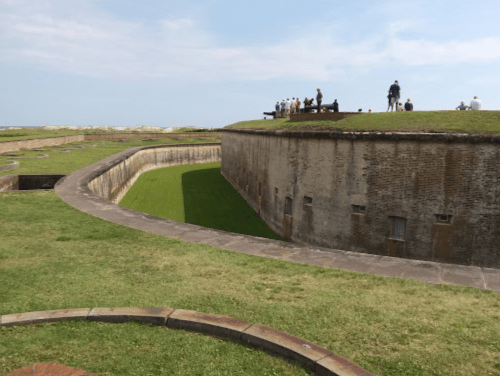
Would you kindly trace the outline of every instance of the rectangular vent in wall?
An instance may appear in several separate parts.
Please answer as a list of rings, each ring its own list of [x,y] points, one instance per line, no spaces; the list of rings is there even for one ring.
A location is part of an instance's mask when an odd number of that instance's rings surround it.
[[[366,212],[366,206],[360,205],[352,205],[353,213],[361,214],[365,214]]]
[[[311,197],[305,196],[304,195],[303,205],[306,206],[311,207],[312,205],[312,201],[313,201]]]
[[[397,217],[393,216],[395,217],[389,217],[390,234],[389,235],[390,238],[400,240],[405,240],[406,236],[406,219],[401,217]]]
[[[288,197],[285,197],[285,207],[284,214],[292,216],[292,207],[293,202],[292,198]]]
[[[441,223],[447,224],[451,224],[452,215],[442,214],[436,214],[436,222]]]

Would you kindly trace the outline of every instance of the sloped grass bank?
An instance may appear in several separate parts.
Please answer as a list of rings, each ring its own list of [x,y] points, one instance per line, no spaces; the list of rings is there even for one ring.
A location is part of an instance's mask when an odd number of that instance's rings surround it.
[[[267,129],[308,130],[341,131],[384,131],[393,132],[397,131],[408,132],[445,132],[484,133],[495,134],[500,133],[500,111],[411,111],[413,112],[369,113],[359,114],[337,121],[319,121],[291,122],[287,119],[275,119],[244,121],[229,125],[224,128],[247,129]]]
[[[209,163],[204,164],[177,166],[150,171],[142,174],[120,202],[122,206],[153,215],[182,222],[194,224],[210,228],[273,239],[285,240],[272,231],[266,224],[238,193],[224,178],[220,173],[220,163]]]
[[[261,258],[159,236],[124,227],[95,218],[68,206],[53,192],[0,193],[0,314],[42,310],[93,307],[174,307],[230,316],[246,321],[270,326],[313,342],[353,361],[376,375],[393,376],[408,375],[431,376],[500,375],[500,293],[455,286],[436,286],[415,281],[367,275]],[[106,374],[121,374],[120,359],[130,356],[145,372],[136,374],[166,374],[150,367],[157,360],[162,368],[178,369],[178,362],[187,362],[191,357],[189,348],[181,348],[174,360],[165,352],[157,351],[147,337],[156,338],[152,328],[135,324],[111,326],[83,323],[48,324],[0,329],[0,374],[30,364],[32,360],[61,359],[62,363]],[[241,346],[235,346],[239,354],[228,358],[244,357],[249,350]],[[236,367],[224,373],[256,375],[261,371],[235,372]],[[226,349],[210,347],[208,352],[226,355]],[[131,333],[127,340],[121,342],[117,330]],[[282,369],[276,368],[276,375],[301,374]],[[126,356],[116,345],[128,345]],[[94,358],[96,368],[86,366]],[[78,339],[90,330],[87,340]],[[53,351],[51,338],[56,339]]]
[[[152,141],[147,141],[139,139],[132,139],[125,142],[113,141],[89,141],[67,144],[56,147],[44,147],[43,152],[25,151],[15,152],[18,153],[25,153],[27,157],[42,154],[50,155],[48,159],[30,159],[26,160],[18,159],[20,166],[16,169],[4,172],[0,172],[0,176],[11,174],[68,174],[78,170],[91,164],[130,148],[140,146],[181,144],[192,143],[199,143],[220,142],[220,139],[214,138],[198,138],[194,134],[193,137],[178,139],[160,139]],[[8,161],[17,157],[8,157],[0,155],[0,161]],[[84,146],[86,149],[79,149],[75,147],[78,145]],[[69,148],[70,153],[62,153]],[[96,145],[94,148],[90,145]]]

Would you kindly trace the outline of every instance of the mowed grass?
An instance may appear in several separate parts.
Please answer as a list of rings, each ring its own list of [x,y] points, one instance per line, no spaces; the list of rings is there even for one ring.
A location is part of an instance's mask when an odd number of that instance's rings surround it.
[[[28,128],[14,129],[0,130],[0,142],[20,140],[29,139],[54,137],[69,136],[87,134],[117,134],[132,133],[130,134],[138,133],[142,134],[153,133],[159,133],[157,132],[147,132],[127,131],[119,130],[113,131],[96,130],[98,129],[88,130],[78,129],[74,130],[68,129],[50,130],[46,130],[40,127],[38,128]],[[171,133],[182,133],[193,132],[193,130],[189,128],[182,128]]]
[[[500,111],[411,111],[413,112],[369,113],[358,114],[338,121],[317,121],[291,122],[287,119],[275,119],[244,121],[229,125],[225,128],[250,129],[263,129],[312,130],[365,131],[382,131],[423,132],[438,132],[493,133],[500,133]]]
[[[86,307],[172,307],[224,315],[273,327],[311,341],[353,361],[376,375],[394,376],[407,375],[443,376],[500,375],[500,293],[456,286],[437,286],[410,280],[388,278],[262,258],[158,236],[114,224],[83,213],[67,205],[51,191],[26,193],[0,193],[0,314],[30,311]],[[71,323],[44,324],[0,329],[0,375],[39,361],[52,361],[107,375],[160,375],[164,374],[223,375],[303,375],[305,371],[256,353],[244,364],[247,354],[253,351],[246,347],[183,332],[136,324],[114,325],[77,322]]]
[[[231,341],[226,341],[201,334],[169,329],[165,327],[143,325],[136,323],[117,324],[96,323],[81,321],[26,326],[3,330],[2,335],[7,337],[1,342],[9,344],[4,347],[0,343],[0,351],[4,357],[16,359],[19,364],[30,365],[40,362],[56,362],[103,375],[170,375],[175,376],[198,375],[202,376],[239,375],[290,375],[294,376],[311,374],[296,364],[269,355],[262,351]]]
[[[284,240],[281,236],[273,232],[220,173],[220,163],[210,163],[204,164],[177,166],[150,171],[142,174],[120,202],[122,206],[149,214],[182,222],[194,224],[210,228],[273,239]]]
[[[194,133],[193,137],[174,139],[161,139],[150,141],[146,141],[142,139],[132,139],[125,142],[113,141],[88,141],[66,144],[55,147],[43,147],[41,152],[25,150],[17,151],[11,153],[24,153],[19,157],[11,157],[0,155],[0,163],[10,163],[11,160],[19,160],[20,166],[13,170],[0,172],[0,176],[15,174],[68,174],[110,156],[130,148],[139,146],[158,145],[167,145],[185,143],[193,143],[220,142],[220,138],[198,138]],[[23,157],[34,157],[42,154],[50,155],[48,159],[19,159]],[[76,149],[78,145],[86,147],[84,149]],[[70,153],[62,153],[69,148]],[[97,145],[92,148],[91,145]]]

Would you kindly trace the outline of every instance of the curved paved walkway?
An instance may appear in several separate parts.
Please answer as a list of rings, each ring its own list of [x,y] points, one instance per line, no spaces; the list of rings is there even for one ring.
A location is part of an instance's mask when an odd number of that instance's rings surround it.
[[[56,184],[55,191],[66,203],[86,213],[115,223],[167,237],[176,237],[186,241],[204,244],[251,255],[338,269],[384,276],[412,279],[434,284],[453,284],[500,291],[500,269],[485,268],[406,259],[360,253],[309,246],[232,233],[174,221],[153,216],[116,205],[92,192],[88,187],[89,182],[116,164],[141,149],[139,146],[114,155],[65,177]]]
[[[314,344],[305,340],[263,325],[253,324],[235,319],[230,317],[180,309],[161,308],[86,308],[20,313],[0,316],[0,326],[12,326],[48,322],[84,319],[103,322],[118,323],[133,321],[177,329],[182,329],[205,333],[227,338],[232,338],[263,350],[298,362],[303,366],[322,376],[374,376],[374,375],[348,360]]]

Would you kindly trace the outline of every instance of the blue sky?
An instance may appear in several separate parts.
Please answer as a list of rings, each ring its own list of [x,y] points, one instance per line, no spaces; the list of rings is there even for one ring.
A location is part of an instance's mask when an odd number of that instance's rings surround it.
[[[396,78],[401,83],[403,99],[411,98],[416,110],[453,110],[463,99],[468,103],[475,94],[481,99],[485,110],[500,110],[500,29],[498,25],[500,2],[491,0],[470,1],[456,0],[377,1],[245,1],[209,0],[204,1],[108,0],[0,0],[0,126],[86,125],[133,126],[137,125],[221,127],[242,120],[263,118],[262,111],[272,111],[276,101],[286,98],[315,96],[317,86],[322,89],[325,104],[338,99],[341,111],[367,110],[386,111],[386,91]]]

